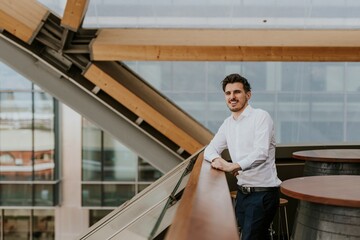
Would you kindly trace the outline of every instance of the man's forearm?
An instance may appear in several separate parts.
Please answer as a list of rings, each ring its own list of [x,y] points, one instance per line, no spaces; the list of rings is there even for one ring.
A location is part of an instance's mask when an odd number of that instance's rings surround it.
[[[232,173],[241,170],[241,166],[237,163],[232,163],[228,162],[225,160],[221,158],[216,158],[212,160],[211,165],[213,168],[227,172],[231,172]]]

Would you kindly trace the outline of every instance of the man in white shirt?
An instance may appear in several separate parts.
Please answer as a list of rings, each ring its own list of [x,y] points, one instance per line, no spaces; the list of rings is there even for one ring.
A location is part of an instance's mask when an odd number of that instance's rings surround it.
[[[248,102],[251,97],[251,88],[246,78],[243,77],[238,74],[231,74],[222,81],[222,85],[225,96],[226,103],[232,114],[225,120],[212,140],[205,150],[204,154],[205,160],[210,161],[212,167],[219,170],[232,173],[237,176],[238,192],[236,200],[235,212],[238,224],[241,228],[243,240],[254,239],[264,240],[265,239],[270,239],[269,229],[278,207],[279,203],[279,186],[281,182],[277,176],[277,172],[275,162],[275,147],[276,143],[273,122],[270,115],[264,110],[252,108]],[[228,162],[221,157],[221,152],[228,148],[232,162]]]

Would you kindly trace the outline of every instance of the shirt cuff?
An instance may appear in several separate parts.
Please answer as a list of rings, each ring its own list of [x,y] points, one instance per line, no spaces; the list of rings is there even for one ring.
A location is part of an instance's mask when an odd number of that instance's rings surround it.
[[[246,170],[246,169],[250,168],[251,164],[250,162],[245,159],[244,160],[240,160],[242,161],[237,162],[240,166],[242,170]]]
[[[207,160],[209,162],[211,162],[216,158],[220,157],[220,155],[214,154],[208,156],[204,159]]]

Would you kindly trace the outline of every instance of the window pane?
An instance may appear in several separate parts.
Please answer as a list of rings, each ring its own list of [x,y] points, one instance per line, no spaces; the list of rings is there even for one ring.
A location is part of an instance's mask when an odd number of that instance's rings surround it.
[[[179,107],[186,110],[187,113],[192,116],[199,121],[205,121],[207,115],[204,109],[206,109],[206,96],[204,93],[200,92],[188,92],[184,91],[178,92],[180,91],[175,91],[173,92],[168,94],[171,99],[175,102],[176,102]]]
[[[255,108],[260,108],[266,111],[271,115],[274,116],[275,114],[275,98],[276,98],[275,94],[269,93],[257,92],[253,92],[253,95],[250,101],[250,104]]]
[[[201,62],[179,62],[176,67],[177,68],[172,68],[172,75],[168,76],[167,81],[172,78],[173,85],[172,91],[188,91],[192,92],[202,90],[205,85],[206,76],[205,71],[205,65]]]
[[[94,224],[100,220],[112,211],[113,210],[90,210],[90,214],[89,227],[90,227]]]
[[[31,90],[31,85],[32,85],[31,81],[28,80],[6,65],[4,63],[0,62],[0,80],[1,78],[0,85],[0,91],[3,90]]]
[[[30,239],[30,210],[26,210],[16,209],[18,210],[5,209],[4,212],[4,240],[26,240]]]
[[[360,101],[360,94],[353,94],[348,96],[347,115],[346,136],[347,141],[350,142],[359,142],[360,130],[360,109],[359,105]]]
[[[50,184],[36,184],[35,186],[34,184],[35,190],[35,206],[54,206],[54,185]]]
[[[34,115],[35,123],[35,127],[36,129],[40,129],[53,130],[54,128],[54,102],[52,97],[48,94],[44,92],[35,92],[34,95],[34,107],[35,111]]]
[[[138,172],[139,179],[137,180],[142,181],[151,181],[151,182],[156,180],[162,176],[162,173],[145,161],[143,159],[139,158],[139,174]]]
[[[54,180],[54,150],[55,146],[54,139],[55,141],[54,130],[54,102],[51,96],[45,93],[41,92],[35,92],[34,95],[35,100],[34,105],[35,112],[34,115],[34,125],[35,129],[34,134],[34,156],[35,160],[34,165],[34,180]]]
[[[110,185],[106,184],[105,186],[104,184],[104,206],[118,206],[122,204],[133,197],[135,194],[135,185]]]
[[[1,184],[0,187],[0,204],[4,206],[31,206],[32,204],[32,189],[31,185],[21,184]]]
[[[97,180],[97,181],[101,180],[101,169],[102,147],[102,135],[101,130],[96,127],[87,120],[83,118],[83,130],[82,135],[83,133],[82,144],[82,180],[85,181]]]
[[[142,191],[150,185],[151,184],[139,184],[138,187],[138,193]]]
[[[0,140],[0,156],[3,156],[0,162],[0,175],[2,180],[32,180],[32,150],[33,146],[32,115],[31,93],[20,92],[22,93],[14,92],[0,92]],[[4,156],[2,155],[7,155],[8,157]]]
[[[89,184],[83,184],[82,187],[82,206],[101,206],[101,185]]]
[[[56,206],[60,204],[60,199],[61,201],[60,197],[61,191],[62,181],[60,181],[55,184],[54,185],[54,206]]]
[[[54,160],[54,150],[48,149],[49,150],[44,149],[44,150],[35,151],[34,154],[35,154],[34,159],[34,175],[35,173],[34,179],[37,180],[54,180],[54,169],[55,165]],[[48,136],[48,134],[53,135],[53,133],[52,132],[44,133],[45,132],[41,133],[38,132],[34,134],[36,135],[34,136],[39,137],[43,135],[43,133]],[[45,135],[44,140],[46,137]]]
[[[52,210],[33,210],[33,239],[36,240],[54,240],[55,238],[55,220],[54,211]]]
[[[279,96],[279,106],[277,127],[277,131],[280,131],[280,136],[281,142],[290,142],[305,143],[309,142],[314,143],[322,143],[341,142],[343,138],[343,103],[341,95],[333,94],[283,94]]]
[[[108,134],[104,132],[104,180],[115,181],[113,180],[124,181],[135,181],[136,177],[137,165],[137,155],[132,152],[113,138]]]
[[[346,74],[346,78],[347,80],[346,85],[347,91],[352,92],[360,92],[360,66],[359,64],[349,63],[347,69]]]

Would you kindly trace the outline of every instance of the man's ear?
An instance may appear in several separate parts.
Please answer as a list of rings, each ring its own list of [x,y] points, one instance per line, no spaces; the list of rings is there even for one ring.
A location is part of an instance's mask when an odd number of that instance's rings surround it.
[[[246,94],[247,101],[248,100],[250,100],[251,96],[251,91],[248,91]]]

